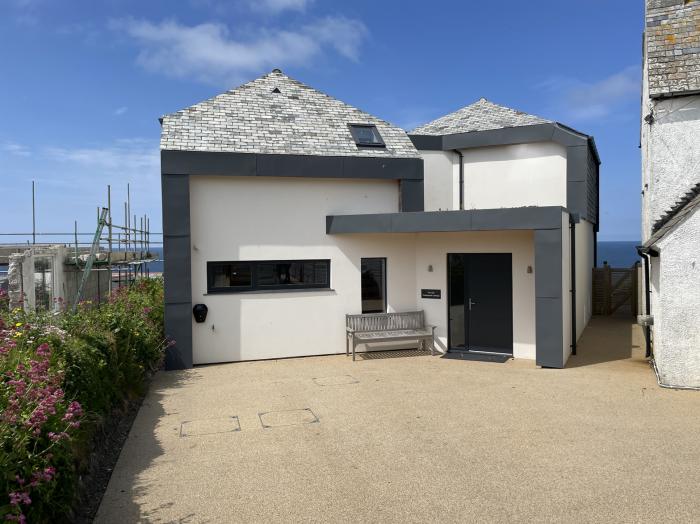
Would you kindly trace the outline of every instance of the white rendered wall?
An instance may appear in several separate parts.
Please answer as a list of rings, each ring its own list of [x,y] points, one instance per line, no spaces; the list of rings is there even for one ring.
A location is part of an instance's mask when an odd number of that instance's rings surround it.
[[[561,228],[562,242],[562,322],[563,328],[562,333],[563,363],[566,364],[571,353],[571,332],[572,328],[571,319],[572,315],[571,308],[571,303],[572,299],[571,294],[571,247],[569,225],[569,214],[563,211],[562,216],[562,224]]]
[[[484,209],[535,206],[566,206],[566,148],[553,142],[534,143],[485,147],[462,150],[464,165],[464,209]],[[452,151],[420,151],[424,161],[425,197],[425,211],[452,209],[459,209],[459,157]]]
[[[477,148],[463,150],[464,160],[464,200],[466,209],[509,208],[531,206],[566,206],[566,149],[561,145],[551,142],[535,143]]]
[[[700,387],[700,212],[697,207],[692,215],[664,237],[657,246],[661,256],[651,258],[652,268],[652,309],[654,317],[653,336],[654,344],[653,348],[654,356],[662,382],[669,385],[692,387]]]
[[[458,191],[459,185],[458,156],[452,151],[421,151],[424,163],[424,211],[450,210],[459,209],[459,196]]]
[[[651,123],[642,119],[642,240],[646,241],[651,235],[651,226],[678,200],[700,180],[700,96],[687,96],[656,101],[644,97],[643,117],[650,117]]]
[[[594,266],[594,244],[595,240],[593,223],[582,220],[575,225],[576,253],[576,303],[577,313],[576,322],[577,340],[580,338],[592,315],[592,270]]]
[[[389,312],[425,309],[428,322],[437,325],[438,344],[445,348],[447,332],[447,292],[446,257],[449,252],[507,252],[513,254],[513,308],[514,357],[535,359],[535,304],[534,273],[527,273],[527,266],[534,266],[533,234],[529,231],[370,235],[326,235],[324,217],[329,214],[387,212],[397,211],[395,182],[272,178],[192,177],[190,181],[192,270],[192,303],[206,303],[210,310],[204,324],[193,323],[194,360],[195,364],[344,352],[344,314],[361,312],[360,259],[364,257],[387,257],[387,295]],[[316,290],[290,293],[206,294],[206,262],[220,260],[295,259],[331,258],[331,290]],[[420,299],[420,288],[442,289],[442,300]]]
[[[390,243],[381,235],[365,235],[338,237],[325,235],[325,216],[332,214],[396,212],[398,208],[398,190],[396,181],[312,179],[257,177],[190,177],[190,192],[192,275],[192,303],[206,303],[210,311],[205,324],[193,323],[193,355],[195,364],[344,352],[344,314],[361,312],[360,258],[376,256],[387,257],[389,297],[389,311],[415,309],[415,277],[414,242],[411,234],[396,238]],[[206,261],[274,259],[310,259],[331,258],[331,290],[315,290],[290,293],[218,294],[206,295]]]
[[[433,233],[416,234],[416,265],[415,298],[418,308],[425,311],[427,322],[437,326],[436,332],[437,344],[442,351],[446,351],[447,343],[447,253],[512,253],[513,281],[513,326],[514,358],[535,359],[535,274],[527,272],[528,266],[534,267],[534,243],[532,231],[500,231],[496,232]],[[441,290],[441,299],[424,299],[419,296],[421,288]],[[431,273],[428,269],[429,265],[434,269]]]

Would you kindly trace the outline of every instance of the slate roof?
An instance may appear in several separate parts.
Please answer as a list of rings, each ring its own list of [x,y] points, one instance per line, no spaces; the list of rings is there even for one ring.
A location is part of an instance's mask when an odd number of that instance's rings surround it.
[[[539,124],[552,123],[551,121],[491,102],[484,98],[480,98],[477,102],[418,127],[408,134],[415,135],[444,135],[477,131],[482,131]]]
[[[171,150],[336,156],[395,157],[420,157],[404,130],[314,89],[274,69],[271,73],[212,98],[161,118],[161,150]],[[348,123],[375,124],[387,147],[358,147],[352,137]]]
[[[646,0],[646,25],[645,36],[649,94],[652,98],[700,91],[700,0]]]
[[[652,225],[652,235],[648,241],[643,244],[647,247],[654,245],[662,237],[693,211],[696,207],[700,207],[700,182],[698,182],[669,210]]]

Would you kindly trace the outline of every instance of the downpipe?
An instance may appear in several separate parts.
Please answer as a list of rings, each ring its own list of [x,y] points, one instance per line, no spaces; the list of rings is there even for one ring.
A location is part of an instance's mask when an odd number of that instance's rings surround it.
[[[464,168],[463,155],[460,150],[456,149],[453,151],[458,155],[459,159],[459,210],[464,210]]]
[[[646,323],[644,327],[645,333],[645,344],[646,348],[645,353],[645,357],[653,360],[651,342],[651,311],[650,300],[651,296],[650,291],[650,260],[649,249],[642,246],[637,246],[637,252],[642,259],[644,264],[644,276],[645,298],[645,307]],[[655,365],[654,368],[656,370]]]
[[[570,230],[570,245],[571,287],[571,355],[577,355],[577,336],[576,320],[577,316],[576,305],[576,249],[575,244],[576,240],[575,229],[575,217],[569,214]]]

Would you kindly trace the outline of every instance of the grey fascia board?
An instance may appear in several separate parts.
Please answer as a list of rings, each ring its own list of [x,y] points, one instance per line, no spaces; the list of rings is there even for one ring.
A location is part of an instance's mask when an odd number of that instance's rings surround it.
[[[443,150],[443,137],[435,135],[412,135],[408,134],[409,138],[412,142],[416,149],[421,150],[430,150],[439,151]]]
[[[601,163],[593,137],[575,130],[557,122],[548,123],[438,136],[439,135],[408,135],[418,150],[454,150],[493,146],[552,141],[565,147],[567,151],[567,207],[588,218],[598,227],[597,221],[598,217],[587,217],[587,189],[588,151],[592,152],[597,165]],[[585,182],[582,184],[571,184],[571,182]]]
[[[339,156],[270,154],[255,153],[161,150],[161,173],[165,174],[197,176],[263,176],[286,177],[388,179],[404,180],[423,180],[423,158]]]
[[[537,207],[471,210],[456,211],[406,212],[378,214],[346,215],[333,215],[326,218],[326,234],[387,233],[410,233],[513,230],[561,229],[561,216],[565,209],[557,206],[548,207]]]
[[[549,141],[553,141],[565,147],[587,145],[591,147],[598,162],[600,161],[593,137],[579,132],[560,123],[553,122],[547,123],[480,131],[442,135],[408,135],[418,150],[443,150],[466,149],[480,147]]]

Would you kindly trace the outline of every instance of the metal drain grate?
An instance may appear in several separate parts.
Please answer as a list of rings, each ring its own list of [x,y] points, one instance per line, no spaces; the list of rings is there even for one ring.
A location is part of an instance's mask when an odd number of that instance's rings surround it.
[[[276,411],[264,412],[258,414],[263,428],[268,428],[319,423],[318,417],[314,414],[312,410],[308,408],[300,409]]]
[[[187,437],[236,432],[241,430],[240,423],[238,416],[211,419],[204,419],[181,422],[180,437]]]
[[[360,381],[349,375],[341,375],[339,376],[335,376],[315,378],[312,379],[317,385],[322,386],[330,386],[350,384],[356,384]]]

